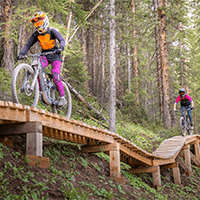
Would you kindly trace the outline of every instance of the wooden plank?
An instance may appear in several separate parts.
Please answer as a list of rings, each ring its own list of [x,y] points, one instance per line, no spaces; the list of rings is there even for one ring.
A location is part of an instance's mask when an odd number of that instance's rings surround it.
[[[119,150],[119,144],[117,143],[113,143],[111,144],[101,145],[85,146],[81,147],[81,151],[84,152],[91,152],[96,153],[94,152],[108,151],[115,150]]]
[[[189,139],[188,137],[185,143],[185,144],[189,144],[195,141],[196,140],[196,136],[191,137],[193,136],[190,137]]]
[[[104,134],[104,132],[98,131],[96,131],[92,129],[90,129],[90,126],[86,127],[87,126],[81,126],[77,124],[79,122],[75,121],[76,124],[73,123],[73,121],[65,120],[57,120],[57,118],[55,117],[60,117],[56,115],[44,114],[37,113],[32,111],[30,114],[30,121],[42,121],[43,126],[47,126],[47,127],[63,131],[73,134],[82,136],[90,138],[95,140],[102,141],[108,143],[114,143],[114,140],[112,136],[107,134]],[[48,134],[47,132],[46,134]]]
[[[26,110],[13,109],[6,107],[0,107],[0,119],[3,120],[10,120],[20,122],[26,122]]]
[[[150,173],[159,171],[159,166],[152,166],[150,167],[143,167],[131,168],[129,171],[134,174],[141,173]]]
[[[130,156],[140,161],[149,165],[152,165],[152,160],[135,152],[124,146],[120,144],[120,150]]]
[[[32,132],[38,132],[42,133],[42,123],[40,122],[22,122],[24,123],[7,124],[1,124],[0,127],[0,135],[9,135],[24,134]]]
[[[190,156],[192,160],[196,165],[196,166],[200,167],[200,161],[193,155],[191,151],[190,152]]]

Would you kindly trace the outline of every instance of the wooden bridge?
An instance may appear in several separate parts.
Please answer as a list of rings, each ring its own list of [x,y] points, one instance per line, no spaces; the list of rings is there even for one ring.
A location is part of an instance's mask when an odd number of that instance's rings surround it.
[[[191,161],[199,167],[200,167],[200,135],[185,136],[187,137],[178,136],[165,140],[154,153],[150,153],[138,147],[128,140],[113,132],[93,126],[87,124],[76,120],[70,120],[63,116],[28,106],[9,102],[0,101],[0,136],[4,136],[26,134],[26,153],[29,157],[33,165],[39,159],[42,163],[42,159],[46,164],[40,165],[48,168],[49,162],[47,158],[42,157],[42,146],[43,136],[71,142],[81,144],[83,152],[96,152],[103,151],[110,155],[110,176],[115,178],[116,181],[123,182],[124,178],[121,177],[120,170],[120,162],[123,162],[131,166],[130,172],[134,174],[139,173],[152,173],[154,186],[161,186],[161,181],[160,170],[166,168],[172,168],[173,177],[176,184],[181,184],[179,165],[184,169],[186,175],[192,175]],[[194,152],[190,152],[191,146],[194,146]]]

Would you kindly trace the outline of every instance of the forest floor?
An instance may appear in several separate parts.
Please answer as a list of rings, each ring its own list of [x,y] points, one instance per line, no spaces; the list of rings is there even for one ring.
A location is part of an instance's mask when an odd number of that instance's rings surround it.
[[[121,172],[127,182],[125,184],[118,184],[110,177],[109,164],[105,154],[101,153],[102,154],[85,153],[81,152],[79,145],[56,140],[44,137],[43,148],[43,156],[50,158],[50,165],[49,169],[45,169],[37,167],[28,166],[28,160],[25,155],[26,149],[26,143],[25,136],[13,136],[14,141],[12,146],[5,146],[0,142],[0,199],[7,199],[11,200],[16,199],[29,199],[27,200],[44,199],[58,200],[71,199],[73,200],[78,199],[87,199],[91,200],[108,199],[116,200],[120,199],[124,200],[157,199],[200,199],[200,169],[193,166],[194,175],[188,177],[184,175],[183,171],[180,167],[182,185],[174,185],[173,180],[172,172],[166,169],[161,171],[162,187],[158,188],[157,190],[152,187],[152,179],[151,174],[147,174],[133,175],[129,173],[125,166],[121,165]]]

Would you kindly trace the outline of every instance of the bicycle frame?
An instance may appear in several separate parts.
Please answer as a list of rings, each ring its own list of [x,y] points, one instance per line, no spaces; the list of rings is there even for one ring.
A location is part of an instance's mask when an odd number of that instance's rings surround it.
[[[54,84],[50,81],[49,80],[45,86],[44,78],[47,78],[45,77],[43,77],[43,73],[45,73],[44,69],[43,68],[40,60],[40,56],[49,54],[53,54],[56,52],[47,52],[49,53],[34,54],[28,55],[23,57],[32,57],[31,63],[31,67],[34,69],[34,76],[33,81],[30,87],[30,89],[32,92],[34,88],[37,81],[37,77],[39,77],[41,89],[42,89],[43,97],[44,102],[49,105],[55,105],[57,102],[53,100],[50,96],[50,89],[54,87]],[[25,88],[26,81],[27,81],[29,75],[27,72],[27,76],[25,80],[22,88]],[[44,75],[46,76],[46,74]]]

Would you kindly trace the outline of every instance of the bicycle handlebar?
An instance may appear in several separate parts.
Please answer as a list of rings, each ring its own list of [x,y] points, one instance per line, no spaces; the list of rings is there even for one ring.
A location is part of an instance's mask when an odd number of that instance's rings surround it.
[[[56,50],[54,51],[48,52],[36,54],[32,54],[26,55],[21,57],[21,59],[25,59],[29,57],[38,57],[47,55],[51,55],[56,54]]]

